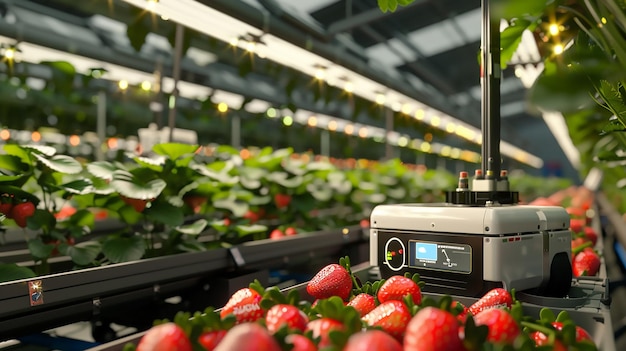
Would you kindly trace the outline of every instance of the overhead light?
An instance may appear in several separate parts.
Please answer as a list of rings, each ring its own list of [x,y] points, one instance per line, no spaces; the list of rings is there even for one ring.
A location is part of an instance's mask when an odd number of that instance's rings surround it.
[[[229,105],[224,102],[219,102],[217,106],[217,110],[221,113],[226,113],[228,111]]]
[[[564,50],[564,46],[561,44],[557,44],[553,47],[553,51],[555,55],[559,55],[562,54]]]
[[[338,77],[346,77],[352,84],[354,89],[353,93],[369,101],[374,101],[380,105],[384,105],[386,101],[404,101],[420,108],[428,107],[426,104],[399,92],[391,89],[384,85],[347,68],[335,64],[331,61],[316,54],[305,48],[300,47],[269,33],[265,33],[262,29],[254,27],[240,20],[216,10],[199,1],[191,0],[160,0],[159,5],[155,8],[155,12],[162,16],[166,16],[175,22],[182,23],[197,31],[227,43],[230,43],[232,39],[248,34],[262,36],[264,44],[269,48],[266,53],[268,59],[284,66],[292,68],[312,77],[316,77],[317,71],[316,65],[321,65],[327,68],[332,67],[334,75]],[[448,116],[458,124],[462,124],[480,135],[480,129],[464,123],[453,116]],[[145,0],[123,0],[138,7],[143,7]],[[433,109],[434,113],[442,116],[447,114]],[[385,91],[387,96],[381,96],[380,91]],[[502,153],[507,156],[511,157],[514,155]],[[501,141],[506,146],[507,142]],[[208,17],[212,21],[206,21]]]
[[[559,34],[559,25],[555,23],[553,23],[549,25],[549,33],[553,36],[555,36]]]
[[[127,80],[120,80],[118,83],[118,85],[119,89],[124,91],[125,90],[129,87],[129,84]]]
[[[143,81],[141,84],[141,89],[145,91],[150,91],[152,86],[150,82],[148,81]]]

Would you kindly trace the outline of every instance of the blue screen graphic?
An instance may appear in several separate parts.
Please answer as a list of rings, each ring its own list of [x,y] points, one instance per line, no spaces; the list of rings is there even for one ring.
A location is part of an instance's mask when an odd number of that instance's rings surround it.
[[[416,259],[420,260],[437,261],[438,247],[437,243],[423,243],[417,242],[415,248],[415,254]]]

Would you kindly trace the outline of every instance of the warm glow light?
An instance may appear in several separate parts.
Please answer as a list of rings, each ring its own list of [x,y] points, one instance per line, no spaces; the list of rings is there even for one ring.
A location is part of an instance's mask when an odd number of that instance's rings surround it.
[[[114,150],[118,148],[118,142],[117,138],[109,138],[107,141],[107,145],[109,149]]]
[[[249,150],[244,148],[240,152],[240,157],[244,160],[250,158],[251,154]]]
[[[453,123],[451,122],[446,125],[446,131],[449,133],[453,133],[455,131],[456,127],[457,126]]]
[[[559,25],[555,23],[553,23],[549,25],[549,33],[554,36],[559,34]]]
[[[401,110],[402,104],[398,102],[394,102],[391,107],[394,112],[399,112]]]
[[[562,44],[558,44],[553,47],[554,54],[559,55],[563,53],[564,49],[563,45]]]
[[[453,148],[451,151],[450,156],[455,159],[460,157],[461,155],[461,150],[458,148]]]
[[[366,127],[362,127],[360,128],[358,133],[359,137],[364,138],[366,138],[368,134],[368,131]]]
[[[293,118],[290,116],[285,116],[283,119],[283,124],[286,126],[291,126],[293,123]]]
[[[418,109],[415,113],[414,115],[415,119],[419,120],[423,120],[425,113],[423,109]]]
[[[125,90],[127,89],[129,85],[128,81],[124,80],[120,80],[118,84],[118,86],[121,90]]]
[[[430,152],[431,148],[431,144],[428,142],[424,141],[420,146],[420,150],[423,152]]]
[[[275,118],[277,115],[276,109],[274,108],[269,108],[268,110],[267,108],[266,115],[270,118]]]
[[[141,84],[141,89],[145,91],[150,91],[152,87],[151,83],[148,81],[143,81]]]
[[[217,104],[217,109],[220,113],[224,113],[228,111],[228,105],[226,103],[222,102],[221,102]]]
[[[15,55],[15,49],[13,48],[7,48],[4,53],[4,57],[9,60],[10,60],[14,59]]]
[[[437,116],[432,116],[430,122],[432,126],[437,127],[440,125],[440,118]]]
[[[71,146],[78,146],[80,143],[80,137],[77,135],[71,135],[69,138],[69,142]]]
[[[314,116],[310,116],[312,117],[309,117],[307,124],[311,127],[313,127],[317,126],[317,118]]]
[[[237,46],[239,42],[239,39],[237,37],[233,37],[229,42],[230,45],[233,46]]]
[[[37,131],[33,131],[35,132],[32,132],[31,138],[33,142],[37,142],[41,141],[41,133]]]
[[[147,0],[146,9],[153,12],[156,7],[157,2],[158,4],[158,0]]]
[[[451,151],[451,147],[449,146],[445,146],[441,148],[440,154],[445,157],[451,156],[450,155]]]
[[[601,20],[602,24],[606,24],[607,23],[607,19],[604,17],[602,17]]]
[[[400,137],[399,137],[397,142],[398,146],[402,147],[406,147],[408,145],[409,141],[410,140],[407,137],[403,136]]]
[[[246,45],[246,51],[253,53],[255,51],[256,47],[256,43],[253,41],[249,41]]]
[[[337,128],[337,122],[335,120],[331,120],[328,124],[328,130],[333,131],[335,131]]]
[[[350,82],[346,82],[344,86],[344,90],[348,93],[352,93],[354,89],[354,87],[352,83]]]
[[[433,138],[433,134],[431,133],[426,133],[424,136],[425,141],[430,142],[431,142]]]
[[[7,129],[2,129],[4,130],[0,131],[0,139],[1,139],[5,141],[9,139],[10,139],[11,134],[9,130]]]
[[[349,124],[347,124],[344,129],[344,132],[347,134],[352,134],[354,132],[354,128],[353,125]]]
[[[377,104],[382,105],[384,104],[386,99],[384,94],[377,94],[376,98],[376,102]]]
[[[315,78],[319,80],[324,80],[325,76],[325,70],[322,68],[317,68],[316,72],[315,73]]]
[[[403,106],[402,104],[401,112],[406,115],[409,115],[411,112],[412,108],[410,104],[404,104]]]

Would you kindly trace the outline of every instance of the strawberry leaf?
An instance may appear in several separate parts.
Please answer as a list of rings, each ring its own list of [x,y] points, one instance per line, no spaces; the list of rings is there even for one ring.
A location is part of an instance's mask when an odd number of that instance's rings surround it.
[[[548,308],[542,308],[539,315],[540,317],[540,321],[543,323],[548,324],[553,322],[554,320],[555,322],[555,316],[552,310]]]
[[[156,198],[165,188],[167,184],[163,179],[155,179],[145,182],[140,179],[128,171],[120,170],[115,170],[110,184],[117,192],[126,197],[135,199],[148,200]]]
[[[480,350],[482,345],[485,343],[489,330],[489,328],[485,325],[477,326],[471,314],[469,314],[465,322],[464,331],[464,338],[463,343],[468,350]]]

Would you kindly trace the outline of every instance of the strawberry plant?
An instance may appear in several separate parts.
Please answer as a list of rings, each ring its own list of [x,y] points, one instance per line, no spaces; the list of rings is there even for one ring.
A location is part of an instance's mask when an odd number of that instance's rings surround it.
[[[31,255],[37,264],[35,268],[38,274],[49,273],[48,259],[57,254],[68,255],[77,266],[86,266],[93,263],[100,251],[99,243],[91,241],[85,241],[75,245],[75,240],[83,237],[94,228],[94,215],[86,208],[75,212],[65,218],[58,218],[57,214],[67,205],[72,203],[77,197],[87,196],[95,190],[90,180],[83,177],[83,167],[77,160],[65,155],[58,155],[54,148],[37,145],[29,145],[21,146],[7,143],[4,147],[4,154],[0,155],[0,185],[4,212],[10,207],[10,212],[5,214],[9,223],[36,233],[34,236],[25,231],[25,239]],[[5,266],[6,269],[13,266]],[[19,270],[25,272],[24,268]]]

